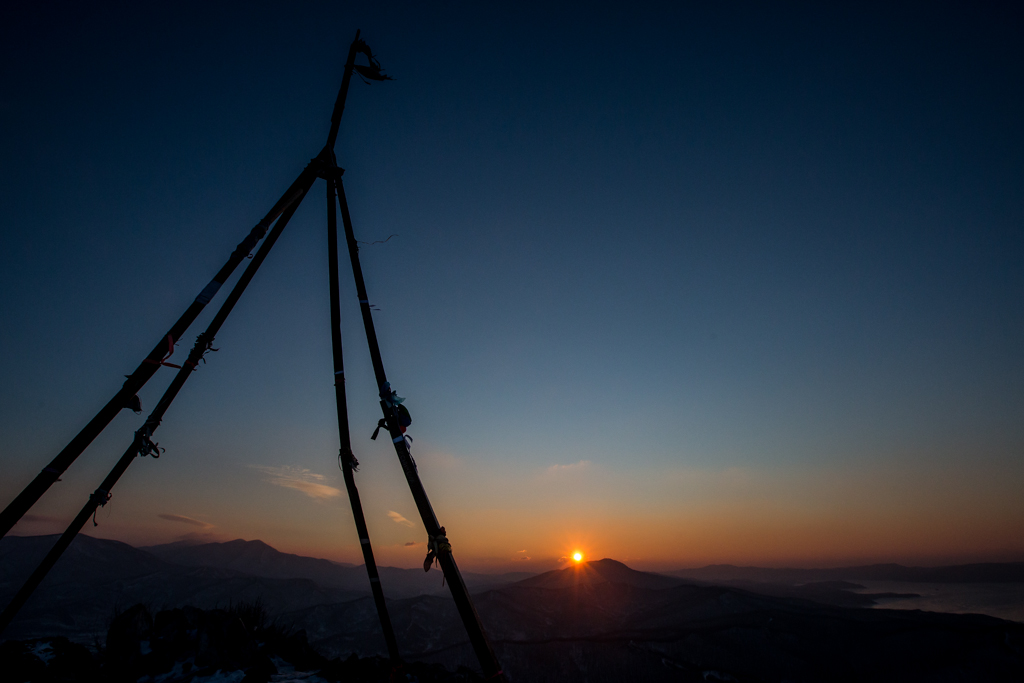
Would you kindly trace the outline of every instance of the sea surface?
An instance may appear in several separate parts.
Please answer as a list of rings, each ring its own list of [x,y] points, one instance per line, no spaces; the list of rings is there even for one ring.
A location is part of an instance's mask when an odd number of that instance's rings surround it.
[[[855,592],[866,593],[888,592],[897,593],[917,593],[921,598],[891,598],[879,600],[874,608],[889,609],[916,610],[964,614],[968,613],[983,614],[1024,623],[1024,583],[924,583],[856,580],[866,588]]]

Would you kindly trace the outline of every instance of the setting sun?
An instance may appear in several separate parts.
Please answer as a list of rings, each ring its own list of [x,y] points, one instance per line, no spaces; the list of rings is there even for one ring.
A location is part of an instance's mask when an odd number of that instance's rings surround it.
[[[572,557],[576,562],[580,562],[581,561],[583,557],[582,553],[579,552],[575,552],[572,556]]]

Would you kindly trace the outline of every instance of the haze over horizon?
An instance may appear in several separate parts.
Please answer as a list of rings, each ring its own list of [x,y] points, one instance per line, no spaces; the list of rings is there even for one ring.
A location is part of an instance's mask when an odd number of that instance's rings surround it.
[[[187,3],[164,7],[14,7],[2,23],[0,199],[7,210],[1,254],[0,504],[6,505],[105,402],[323,143],[347,50],[357,27],[395,82],[352,85],[337,147],[357,237],[370,243],[361,254],[388,376],[412,413],[413,456],[462,569],[539,571],[575,550],[652,571],[707,565],[832,566],[888,562],[925,565],[1024,559],[1024,43],[1019,9],[955,5],[766,8],[749,2],[716,7],[512,6],[304,3],[283,12],[269,3],[209,7]],[[86,533],[142,546],[180,539],[260,539],[283,552],[360,563],[358,545],[339,470],[329,329],[323,184],[316,184],[216,340],[218,348],[177,398],[156,438],[167,453],[134,463]],[[423,561],[425,535],[390,443],[369,440],[380,410],[349,271],[342,270],[342,297],[349,409],[360,490],[378,563],[413,568]],[[124,411],[14,530],[19,535],[60,533],[112,465],[145,417]],[[162,369],[140,395],[147,414],[174,373]],[[226,287],[175,351],[181,357],[223,300]]]

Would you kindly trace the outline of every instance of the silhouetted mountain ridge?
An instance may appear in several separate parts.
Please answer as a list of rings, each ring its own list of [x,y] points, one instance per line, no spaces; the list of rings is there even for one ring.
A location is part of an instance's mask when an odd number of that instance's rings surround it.
[[[198,544],[168,544],[140,548],[167,562],[185,566],[204,566],[224,568],[269,578],[305,578],[313,580],[325,587],[349,588],[348,575],[342,570],[354,568],[351,564],[345,565],[324,559],[308,557],[281,552],[260,540],[245,541],[241,538],[227,542]]]
[[[582,585],[595,585],[601,583],[615,583],[655,589],[675,586],[685,582],[677,578],[634,570],[623,563],[609,558],[599,560],[583,562],[576,565],[543,573],[521,581],[514,585],[532,588],[569,588]]]
[[[961,615],[835,607],[808,600],[771,596],[730,587],[685,584],[655,588],[640,586],[653,576],[606,559],[554,571],[478,595],[474,602],[503,666],[516,680],[603,683],[623,681],[787,680],[796,681],[855,681],[1020,680],[1024,673],[1024,625],[980,615]],[[453,602],[429,595],[390,602],[389,610],[404,657],[448,666],[473,665],[473,655]],[[311,644],[326,656],[382,654],[383,642],[370,599],[340,605],[320,605],[281,616],[283,622],[308,633]]]
[[[685,569],[669,572],[672,576],[708,582],[733,581],[786,583],[791,584],[813,582],[851,580],[896,581],[926,583],[989,583],[1024,582],[1024,562],[980,563],[934,567],[910,567],[892,563],[887,563],[838,568],[768,568],[727,565],[709,565],[701,568]]]
[[[182,566],[197,567],[203,566],[230,569],[268,578],[300,578],[309,579],[324,587],[369,594],[369,584],[364,565],[350,564],[280,552],[262,541],[237,539],[229,542],[201,543],[173,543],[142,548],[165,561]],[[435,593],[447,596],[448,592],[442,583],[440,571],[423,572],[420,568],[409,569],[377,565],[387,598],[403,598]],[[493,575],[464,572],[463,577],[471,591],[485,590],[519,580],[532,574],[521,572]]]
[[[12,638],[62,635],[88,644],[105,633],[113,613],[136,603],[144,603],[161,609],[188,605],[204,608],[224,607],[232,603],[261,599],[269,611],[280,613],[318,604],[336,603],[361,597],[360,592],[322,586],[307,578],[273,578],[257,576],[225,567],[187,567],[166,562],[150,553],[120,542],[95,538],[79,534],[3,635]],[[8,536],[0,540],[0,602],[6,604],[57,540],[58,535],[29,537]]]
[[[636,570],[607,557],[548,572],[474,595],[476,607],[505,668],[515,680],[602,683],[616,681],[788,680],[797,681],[842,680],[1024,680],[1024,625],[985,616],[835,607],[820,598],[858,587],[840,579],[802,583],[793,590],[815,592],[814,598],[764,594],[782,584],[761,584],[758,593],[733,586],[697,585],[685,579]],[[285,628],[305,631],[310,643],[327,657],[383,654],[384,644],[372,599],[365,594],[324,587],[309,578],[275,578],[244,573],[231,567],[244,566],[258,572],[282,572],[287,566],[313,571],[357,572],[365,582],[361,567],[342,567],[320,560],[280,553],[264,543],[242,541],[156,550],[165,554],[187,551],[192,562],[220,562],[223,566],[173,564],[139,548],[80,535],[68,554],[4,635],[10,638],[65,635],[85,644],[102,635],[115,612],[140,602],[159,610],[186,604],[206,608],[262,599],[272,617]],[[453,601],[445,594],[423,594],[396,600],[385,581],[389,610],[403,657],[447,665],[476,665]],[[9,598],[53,542],[56,536],[0,539],[0,600]],[[440,584],[441,572],[391,569],[399,576],[410,573]]]

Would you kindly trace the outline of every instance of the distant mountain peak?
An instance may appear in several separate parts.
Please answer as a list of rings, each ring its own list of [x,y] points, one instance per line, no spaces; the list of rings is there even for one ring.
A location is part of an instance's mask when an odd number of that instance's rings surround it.
[[[558,570],[553,570],[521,581],[518,585],[543,588],[562,588],[607,583],[631,585],[637,587],[658,589],[672,587],[682,583],[679,579],[652,573],[635,570],[621,562],[610,558],[583,562]]]
[[[630,571],[638,571],[628,567],[625,563],[609,558],[605,558],[598,560],[588,561],[582,564],[594,567],[603,567],[620,569],[624,569]]]
[[[276,551],[276,549],[259,539],[249,540],[239,538],[234,540],[218,543],[210,543],[210,545],[237,546],[243,546],[251,548],[264,548]]]

